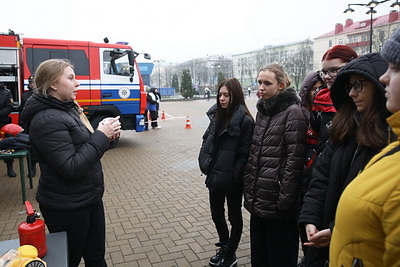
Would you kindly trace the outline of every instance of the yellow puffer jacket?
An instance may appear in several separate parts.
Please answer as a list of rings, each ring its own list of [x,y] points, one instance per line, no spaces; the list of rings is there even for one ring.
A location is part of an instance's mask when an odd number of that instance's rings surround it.
[[[363,171],[347,186],[340,199],[337,210],[334,229],[330,247],[330,266],[350,267],[358,259],[362,262],[364,267],[372,266],[389,267],[400,266],[400,151],[384,157],[387,152],[400,145],[399,139],[386,147],[369,162]],[[387,120],[396,135],[400,137],[400,112],[396,112]]]

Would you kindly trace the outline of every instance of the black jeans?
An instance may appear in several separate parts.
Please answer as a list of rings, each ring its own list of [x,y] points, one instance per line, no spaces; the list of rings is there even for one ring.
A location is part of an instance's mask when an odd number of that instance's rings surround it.
[[[241,238],[242,233],[243,229],[242,206],[242,191],[231,193],[227,193],[219,191],[213,191],[209,190],[209,196],[212,219],[216,227],[219,238],[219,242],[223,244],[234,252],[236,251]],[[227,201],[228,215],[228,219],[231,225],[231,231],[230,236],[225,216],[225,210],[224,206],[225,202],[225,198]]]
[[[255,215],[251,215],[250,222],[251,257],[251,263],[252,267],[276,267],[280,266],[291,267],[296,267],[297,263],[299,239],[298,234],[298,226],[296,220],[272,220],[261,218]]]
[[[78,266],[83,256],[86,267],[106,267],[107,265],[105,259],[105,222],[103,202],[100,201],[92,206],[74,210],[58,210],[48,209],[40,205],[40,209],[42,213],[47,227],[50,233],[63,231],[67,231],[68,241],[69,266],[74,267]]]

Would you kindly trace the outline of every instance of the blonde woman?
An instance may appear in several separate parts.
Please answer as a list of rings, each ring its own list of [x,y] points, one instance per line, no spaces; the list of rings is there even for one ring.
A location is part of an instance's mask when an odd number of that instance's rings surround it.
[[[120,130],[117,117],[104,124],[100,123],[96,130],[89,129],[81,119],[82,114],[75,102],[79,84],[76,79],[73,67],[68,61],[59,59],[50,59],[40,64],[36,71],[35,80],[38,92],[33,94],[27,101],[22,114],[22,119],[29,129],[30,143],[38,158],[41,172],[36,198],[38,202],[47,227],[50,233],[62,231],[67,231],[68,243],[69,266],[78,266],[83,256],[86,266],[107,266],[105,259],[105,222],[102,198],[104,191],[103,171],[100,160],[108,148],[110,142],[119,136]]]
[[[306,133],[308,123],[300,105],[300,99],[296,91],[290,87],[290,81],[288,76],[281,66],[277,64],[271,64],[260,70],[257,79],[261,98],[257,104],[256,124],[254,129],[248,162],[245,170],[244,183],[244,206],[251,213],[250,224],[251,250],[251,260],[252,266],[282,266],[289,267],[297,265],[298,242],[297,212],[299,187],[303,172],[306,147]]]

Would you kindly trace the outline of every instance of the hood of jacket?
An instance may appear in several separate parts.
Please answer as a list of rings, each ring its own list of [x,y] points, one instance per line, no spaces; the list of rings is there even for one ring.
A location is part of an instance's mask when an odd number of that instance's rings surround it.
[[[334,105],[337,110],[341,105],[345,102],[346,98],[352,100],[348,94],[345,89],[346,84],[348,83],[351,75],[354,74],[362,75],[373,83],[377,89],[381,91],[382,99],[382,107],[384,107],[386,102],[384,95],[385,90],[385,86],[381,83],[379,81],[380,76],[384,74],[388,67],[388,63],[381,57],[379,53],[370,53],[353,60],[344,66],[339,73],[331,87],[331,98]]]
[[[318,71],[314,72],[312,72],[307,75],[304,79],[302,83],[302,85],[299,92],[299,95],[301,99],[301,105],[304,105],[306,101],[306,99],[309,93],[310,89],[314,86],[317,81],[321,81],[322,82],[321,78],[319,76]]]
[[[286,88],[285,90],[273,97],[268,99],[260,99],[257,103],[257,110],[263,114],[265,115],[272,116],[284,110],[290,106],[294,104],[300,104],[300,98],[297,93],[293,88]]]
[[[27,124],[27,129],[29,129],[30,122],[37,113],[43,110],[53,108],[67,111],[68,110],[77,107],[73,101],[62,101],[52,96],[47,96],[47,97],[42,94],[38,93],[33,93],[31,98],[30,96],[27,101],[21,115],[21,119],[26,126]]]

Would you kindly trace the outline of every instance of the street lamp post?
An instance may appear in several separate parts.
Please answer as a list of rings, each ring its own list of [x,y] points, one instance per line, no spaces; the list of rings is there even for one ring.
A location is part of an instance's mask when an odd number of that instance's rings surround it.
[[[217,69],[221,68],[221,65],[217,63],[216,63],[212,65],[211,64],[211,68],[215,69],[214,70],[213,83],[215,88],[216,88],[218,81]]]
[[[370,43],[369,47],[370,53],[372,53],[373,35],[373,14],[375,14],[377,12],[373,9],[378,5],[384,3],[389,1],[390,0],[377,1],[373,0],[366,4],[357,4],[359,3],[353,4],[348,4],[348,8],[343,12],[347,14],[354,12],[354,9],[351,8],[351,6],[363,6],[369,8],[369,9],[370,10],[365,13],[370,15]],[[400,2],[397,0],[391,6],[392,8],[398,6],[396,7],[400,7]]]
[[[161,77],[160,68],[160,64],[165,61],[160,59],[158,60],[154,60],[153,63],[156,62],[158,63],[158,89],[160,92]]]

